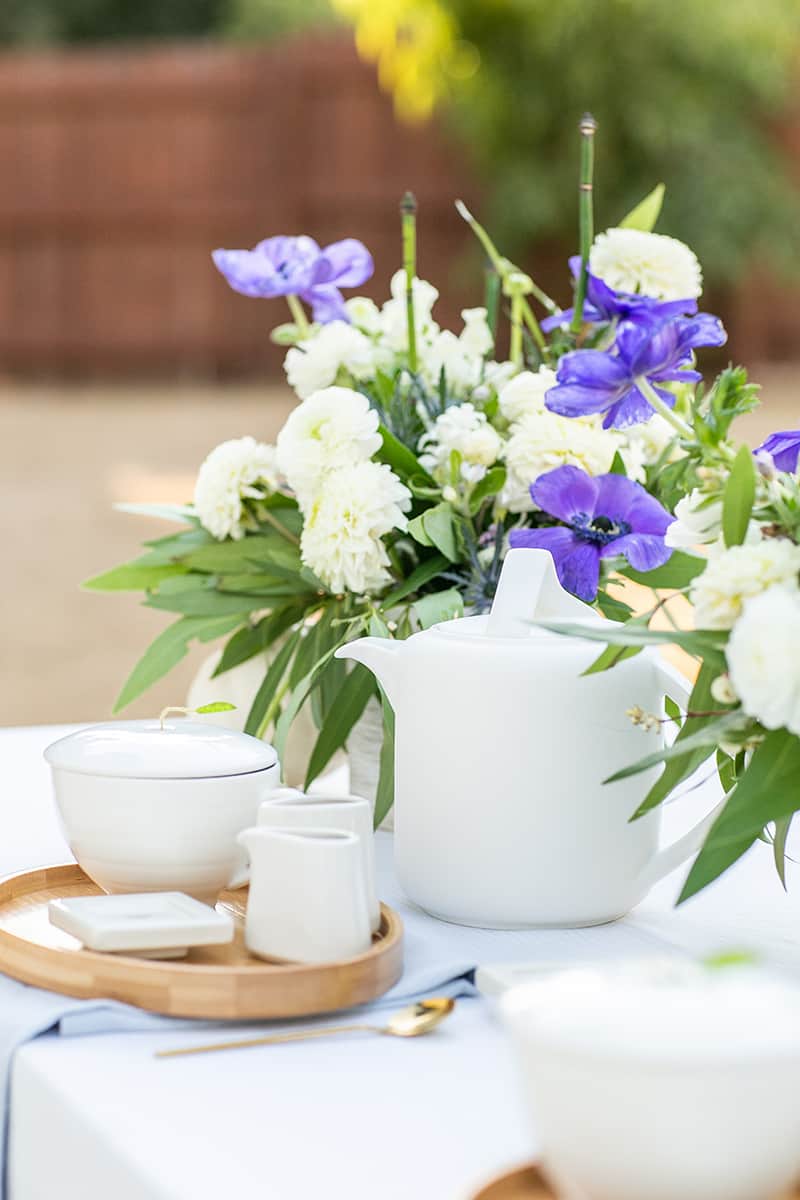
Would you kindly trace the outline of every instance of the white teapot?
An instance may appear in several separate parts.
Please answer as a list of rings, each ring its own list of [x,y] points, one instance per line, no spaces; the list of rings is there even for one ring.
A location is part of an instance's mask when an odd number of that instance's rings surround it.
[[[375,673],[395,711],[395,856],[399,880],[409,897],[432,915],[451,922],[495,928],[587,926],[617,920],[639,902],[654,883],[699,849],[717,810],[675,844],[658,851],[659,812],[628,822],[661,768],[604,787],[601,781],[654,748],[625,714],[632,704],[659,713],[665,692],[686,703],[688,682],[648,649],[607,672],[581,677],[602,648],[597,642],[555,634],[533,623],[537,619],[595,624],[605,619],[560,587],[549,551],[519,548],[507,553],[491,614],[441,623],[404,641],[368,637],[341,648],[336,654],[359,661]]]

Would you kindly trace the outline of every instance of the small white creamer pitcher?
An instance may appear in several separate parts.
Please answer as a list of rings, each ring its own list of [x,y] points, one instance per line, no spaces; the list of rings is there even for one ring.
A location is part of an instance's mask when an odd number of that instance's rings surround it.
[[[262,958],[306,963],[346,960],[366,952],[371,946],[370,918],[362,866],[360,839],[354,834],[339,830],[258,826],[243,831],[237,838],[250,856],[250,883],[244,939],[250,952]]]
[[[686,704],[689,684],[657,655],[647,650],[604,673],[582,676],[602,648],[594,641],[556,634],[536,624],[537,619],[597,625],[605,619],[561,588],[549,551],[516,548],[507,554],[491,614],[442,623],[403,641],[366,637],[339,649],[338,656],[359,661],[375,672],[395,711],[395,854],[399,880],[410,898],[433,915],[456,923],[499,928],[594,925],[618,919],[639,902],[655,882],[698,850],[715,814],[669,848],[658,850],[659,811],[629,822],[660,768],[603,787],[602,780],[653,748],[625,714],[633,704],[658,713],[665,693]]]

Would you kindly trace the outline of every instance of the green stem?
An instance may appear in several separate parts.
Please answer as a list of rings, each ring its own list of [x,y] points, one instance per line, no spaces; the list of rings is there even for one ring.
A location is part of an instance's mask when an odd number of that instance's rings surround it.
[[[661,398],[645,376],[637,376],[635,383],[637,388],[645,397],[654,410],[666,420],[683,438],[694,439],[694,432],[691,427],[670,408]]]
[[[582,140],[579,191],[579,221],[581,266],[576,286],[574,312],[570,328],[573,333],[578,333],[582,327],[584,306],[587,288],[589,255],[594,238],[593,221],[593,203],[592,199],[594,160],[594,137],[598,125],[590,113],[586,113],[581,119],[579,127]]]
[[[400,203],[401,219],[403,263],[406,279],[406,303],[408,350],[408,366],[412,374],[416,374],[418,365],[417,360],[416,335],[413,295],[413,283],[416,272],[416,220],[417,204],[413,193],[406,191]]]
[[[524,297],[520,297],[521,303],[521,312],[524,322],[537,345],[543,357],[547,358],[549,350],[547,343],[538,321],[535,316],[528,302]]]
[[[460,216],[464,219],[480,242],[495,270],[504,282],[511,272],[516,269],[510,262],[502,257],[483,226],[477,221],[461,200],[456,200],[455,206]],[[555,314],[560,311],[558,305],[531,279],[531,292],[550,314]]]
[[[297,536],[291,533],[268,509],[260,508],[259,513],[259,518],[272,526],[286,539],[292,543],[299,546],[301,540]]]
[[[523,363],[522,318],[522,296],[516,294],[511,297],[511,316],[510,349],[509,356],[511,361],[516,367],[521,367]]]
[[[288,294],[286,299],[290,312],[302,338],[307,337],[310,330],[310,326],[306,314],[298,297],[293,294]]]
[[[287,671],[282,683],[275,693],[266,710],[257,730],[256,738],[263,739],[269,726],[278,710],[282,700],[289,688],[289,668],[287,665]]]

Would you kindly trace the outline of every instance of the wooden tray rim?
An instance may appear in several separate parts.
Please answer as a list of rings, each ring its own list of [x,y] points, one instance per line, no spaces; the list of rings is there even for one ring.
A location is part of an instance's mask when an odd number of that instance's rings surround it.
[[[148,959],[121,953],[108,954],[86,948],[64,949],[45,945],[0,927],[0,970],[19,981],[43,988],[49,987],[43,976],[43,971],[55,957],[66,969],[79,963],[89,971],[94,965],[105,974],[118,975],[122,979],[134,972],[145,982],[150,978],[165,987],[185,987],[193,977],[201,981],[251,982],[257,979],[295,983],[312,977],[322,983],[337,976],[344,970],[357,971],[387,958],[392,965],[392,982],[374,994],[373,999],[385,993],[402,975],[403,922],[398,912],[381,902],[381,922],[378,938],[367,952],[349,959],[317,964],[268,962],[252,956],[252,963],[239,965],[187,962],[181,959]],[[0,876],[0,911],[10,901],[36,892],[85,882],[97,886],[76,862],[69,862]],[[257,1020],[288,1019],[334,1011],[350,1006],[346,1004],[327,1005],[323,1007],[287,1012],[285,1017],[269,1015],[261,1017],[251,1014],[230,1017],[189,1013],[183,1015],[203,1019]],[[60,979],[48,989],[77,998],[91,998],[83,985],[74,985],[78,990],[70,990]],[[15,957],[23,955],[36,964],[29,973],[6,961],[4,949]],[[164,1011],[130,998],[122,1001],[147,1011]],[[120,999],[98,994],[97,999]],[[353,1005],[369,1002],[359,998]],[[182,1015],[170,1010],[166,1015]],[[224,890],[222,896],[233,894]]]

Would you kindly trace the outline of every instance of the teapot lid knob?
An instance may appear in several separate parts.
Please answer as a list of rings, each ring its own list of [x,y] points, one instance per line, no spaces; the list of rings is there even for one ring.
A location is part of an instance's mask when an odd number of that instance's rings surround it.
[[[559,581],[551,554],[545,549],[517,548],[509,550],[504,560],[498,585],[488,620],[487,630],[488,636],[525,637],[530,634],[530,622],[535,619],[585,619],[597,617],[594,610],[566,591]]]

